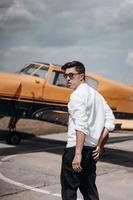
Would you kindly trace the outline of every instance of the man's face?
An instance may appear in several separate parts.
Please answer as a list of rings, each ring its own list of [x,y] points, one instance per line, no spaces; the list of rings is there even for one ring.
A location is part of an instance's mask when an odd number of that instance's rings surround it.
[[[75,67],[71,67],[73,68],[67,68],[64,73],[64,76],[66,80],[68,87],[72,89],[76,89],[78,86],[79,85],[83,82],[84,82],[84,74],[83,73],[79,74],[76,70]]]

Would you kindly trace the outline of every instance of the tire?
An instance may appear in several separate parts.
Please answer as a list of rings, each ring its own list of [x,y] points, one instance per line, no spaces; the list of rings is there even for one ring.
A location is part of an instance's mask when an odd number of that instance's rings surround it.
[[[17,133],[9,133],[6,140],[7,144],[16,145],[17,145],[21,142],[21,138],[19,134]]]

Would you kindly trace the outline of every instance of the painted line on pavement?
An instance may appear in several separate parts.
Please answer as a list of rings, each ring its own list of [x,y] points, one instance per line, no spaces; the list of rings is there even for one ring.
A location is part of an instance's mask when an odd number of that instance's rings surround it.
[[[61,194],[59,193],[53,193],[47,190],[41,189],[31,186],[18,182],[15,181],[5,176],[1,173],[0,174],[0,179],[7,183],[23,188],[27,190],[30,190],[36,192],[42,193],[44,194],[53,196],[61,198]],[[0,164],[1,166],[2,164],[2,163],[14,157],[23,155],[25,154],[13,154],[15,155],[6,156],[1,159]],[[53,148],[49,148],[47,149],[51,149]],[[80,200],[82,199],[78,199],[76,200]],[[59,148],[58,146],[57,148]],[[45,150],[47,150],[46,148]],[[32,153],[31,151],[30,153]],[[55,150],[55,147],[54,148]]]

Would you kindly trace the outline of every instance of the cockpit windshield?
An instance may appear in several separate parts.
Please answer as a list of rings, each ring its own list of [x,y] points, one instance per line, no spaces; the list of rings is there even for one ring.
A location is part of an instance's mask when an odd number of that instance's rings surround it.
[[[36,76],[42,78],[46,77],[49,67],[48,69],[48,65],[42,64],[44,65],[40,64],[36,64],[32,63],[32,64],[25,65],[27,66],[22,69],[21,70],[19,73],[23,73],[24,74]]]

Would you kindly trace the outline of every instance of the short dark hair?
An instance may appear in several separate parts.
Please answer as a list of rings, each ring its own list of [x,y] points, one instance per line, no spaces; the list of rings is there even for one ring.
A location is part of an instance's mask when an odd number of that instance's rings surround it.
[[[83,64],[81,62],[77,61],[70,61],[72,62],[68,62],[64,64],[61,68],[61,69],[65,71],[68,67],[69,68],[75,67],[75,68],[78,73],[84,73],[85,75],[85,68]]]

